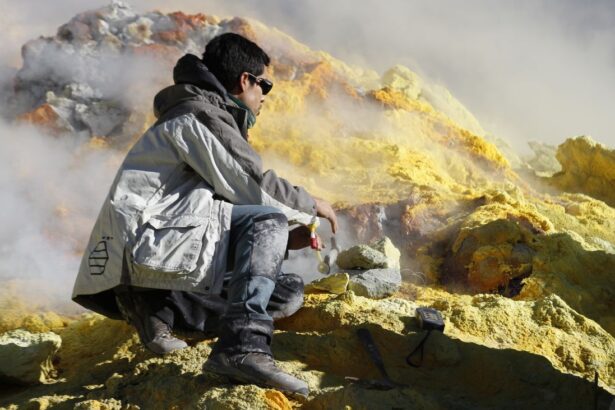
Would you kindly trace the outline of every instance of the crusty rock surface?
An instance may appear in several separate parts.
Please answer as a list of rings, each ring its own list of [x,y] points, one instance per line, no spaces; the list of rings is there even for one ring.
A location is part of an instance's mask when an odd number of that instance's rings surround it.
[[[353,291],[356,295],[376,299],[380,299],[392,295],[399,290],[402,283],[402,279],[399,269],[387,268],[383,269],[355,270],[347,270],[343,272],[335,273],[309,283],[305,289],[306,293],[312,293],[327,292],[333,294],[342,294],[348,291]]]
[[[357,245],[341,252],[338,256],[336,262],[340,269],[369,269],[388,268],[388,262],[386,256],[381,252],[372,248],[368,245]]]
[[[43,333],[32,333],[22,329],[18,329],[0,334],[0,376],[5,382],[23,384],[34,384],[50,382],[54,378],[55,372],[52,362],[54,356],[63,343],[60,336],[51,332]]]
[[[283,169],[285,177],[337,206],[346,246],[388,237],[401,254],[393,257],[405,280],[412,278],[426,287],[404,283],[396,294],[379,300],[362,297],[347,288],[351,276],[333,276],[320,282],[323,292],[308,295],[305,306],[294,316],[278,323],[272,347],[281,367],[307,381],[313,393],[302,404],[274,390],[241,385],[202,372],[202,366],[214,341],[190,335],[188,348],[160,358],[143,349],[131,326],[94,315],[61,315],[46,308],[34,309],[29,301],[19,300],[20,290],[0,286],[0,331],[22,328],[39,332],[53,330],[63,339],[55,364],[61,383],[25,389],[0,387],[0,408],[166,409],[171,408],[408,408],[518,409],[578,408],[579,403],[593,403],[595,371],[599,372],[598,408],[608,408],[615,392],[613,369],[615,322],[615,212],[605,187],[612,169],[611,150],[576,139],[559,177],[567,194],[522,180],[495,145],[482,138],[480,124],[446,91],[400,66],[380,76],[376,72],[343,63],[325,53],[312,50],[279,31],[243,18],[219,19],[210,15],[154,12],[137,13],[117,0],[107,7],[77,15],[53,36],[34,40],[24,46],[24,67],[1,89],[13,91],[11,98],[1,98],[4,116],[29,122],[74,141],[87,140],[75,153],[75,160],[87,149],[124,151],[155,120],[149,106],[154,93],[171,82],[171,65],[185,52],[200,54],[207,39],[226,31],[238,32],[261,44],[272,58],[271,73],[276,87],[249,138],[268,168]],[[368,389],[365,383],[350,383],[345,376],[372,380],[381,377],[355,335],[358,327],[369,327],[394,381],[408,385],[385,391]],[[418,306],[430,306],[444,312],[446,330],[429,337],[422,369],[410,368],[404,360],[423,336],[414,318]],[[88,226],[90,219],[65,204],[49,204],[62,210],[63,219],[44,232],[54,232],[59,224]],[[380,248],[367,247],[383,261],[390,258],[387,242]],[[578,184],[589,176],[591,191]]]
[[[554,408],[573,409],[581,401],[592,402],[594,371],[600,374],[599,406],[608,406],[615,392],[615,371],[611,363],[615,352],[615,339],[595,322],[575,312],[560,298],[553,296],[531,301],[517,301],[498,295],[458,295],[425,287],[408,286],[396,297],[376,300],[356,296],[352,291],[341,295],[315,294],[307,296],[305,307],[292,317],[278,322],[272,349],[280,367],[309,383],[311,393],[307,400],[298,402],[275,390],[235,384],[226,379],[202,372],[202,366],[211,350],[213,339],[191,339],[189,347],[163,357],[155,356],[141,346],[135,333],[123,323],[92,315],[83,316],[60,332],[63,339],[58,370],[66,379],[64,383],[0,397],[0,407],[21,406],[33,401],[82,408],[144,408],[153,409],[182,408],[262,408],[289,409],[296,406],[308,409],[344,408],[347,404],[363,408],[404,407],[410,402],[418,408],[472,408],[481,409]],[[426,343],[422,366],[419,370],[406,365],[405,358],[424,336],[414,317],[418,306],[431,306],[443,312],[446,325],[444,333],[433,333]],[[368,327],[382,355],[388,374],[395,381],[406,385],[387,391],[372,390],[360,383],[350,383],[344,378],[376,379],[381,377],[356,335],[356,329]]]
[[[544,143],[536,141],[531,141],[527,143],[533,152],[533,156],[525,160],[525,165],[531,169],[537,176],[546,177],[550,177],[562,170],[562,166],[558,161],[556,157],[557,147]]]
[[[349,274],[345,272],[335,273],[316,280],[309,283],[305,288],[305,292],[321,291],[328,292],[334,294],[344,294],[347,290],[350,279]]]
[[[399,269],[391,268],[383,269],[371,269],[363,271],[348,270],[349,280],[348,289],[357,295],[375,299],[380,299],[392,295],[399,290],[402,282],[401,274]]]
[[[610,148],[596,142],[590,136],[582,136],[575,138],[571,138],[567,140],[557,148],[556,158],[561,165],[561,171],[546,179],[548,183],[565,191],[573,193],[583,193],[608,203],[611,207],[615,206],[615,191],[613,187],[615,180],[615,149]]]
[[[336,260],[337,266],[341,269],[384,269],[386,268],[399,269],[400,251],[394,246],[389,238],[385,237],[368,245],[364,244],[354,246],[339,253]]]
[[[400,268],[400,259],[401,253],[388,237],[384,237],[376,241],[371,244],[370,247],[381,252],[387,259],[387,268],[398,269]]]
[[[533,202],[518,190],[507,192],[493,191],[487,193],[477,207],[451,218],[446,226],[433,233],[435,241],[419,250],[420,267],[426,277],[451,289],[466,293],[496,292],[524,300],[533,300],[555,294],[580,313],[596,322],[615,335],[615,276],[611,274],[615,261],[613,246],[615,239],[615,210],[602,202],[583,195],[564,194],[540,203]]]

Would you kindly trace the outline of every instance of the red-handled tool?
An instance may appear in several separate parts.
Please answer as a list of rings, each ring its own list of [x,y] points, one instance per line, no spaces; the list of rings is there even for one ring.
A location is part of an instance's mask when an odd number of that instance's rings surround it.
[[[316,235],[316,224],[313,223],[309,225],[310,233],[310,247],[315,250],[319,251],[320,249],[317,233]]]
[[[324,262],[321,254],[320,247],[319,239],[317,234],[316,229],[318,225],[318,219],[314,216],[309,226],[310,234],[310,247],[315,250],[319,262],[318,267],[318,271],[324,274],[328,273],[330,269],[329,265]]]

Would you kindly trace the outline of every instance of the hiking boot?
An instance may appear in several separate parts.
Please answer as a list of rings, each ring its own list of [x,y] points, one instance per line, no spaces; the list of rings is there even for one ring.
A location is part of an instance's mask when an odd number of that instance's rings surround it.
[[[175,337],[171,334],[171,327],[166,323],[157,317],[151,314],[145,305],[135,293],[130,294],[116,295],[116,301],[122,315],[128,323],[135,327],[143,345],[154,353],[162,355],[188,347],[187,343]]]
[[[171,330],[170,326],[154,316],[145,321],[149,324],[144,327],[149,330],[149,329],[154,330],[149,334],[153,335],[152,341],[147,341],[139,334],[142,342],[147,348],[155,353],[162,355],[181,349],[188,347],[187,343],[184,341],[175,337],[171,334]]]
[[[306,397],[309,395],[309,391],[307,383],[283,371],[276,366],[273,357],[264,353],[254,353],[256,352],[234,354],[230,356],[225,353],[221,352],[212,354],[205,363],[203,369],[216,374],[223,375],[243,383],[258,385],[264,387],[272,387],[291,394]]]

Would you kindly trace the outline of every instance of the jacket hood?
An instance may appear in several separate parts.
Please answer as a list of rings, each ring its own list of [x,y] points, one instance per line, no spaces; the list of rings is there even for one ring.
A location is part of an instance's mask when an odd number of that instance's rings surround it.
[[[159,118],[172,108],[181,103],[192,101],[197,102],[206,99],[213,103],[220,106],[224,103],[228,104],[230,101],[226,91],[222,85],[199,58],[191,54],[186,54],[178,60],[173,71],[173,76],[175,85],[167,87],[159,92],[154,99],[154,115]]]
[[[208,103],[224,109],[233,117],[243,137],[247,137],[247,122],[248,112],[230,99],[226,90],[216,77],[211,73],[201,59],[191,54],[186,54],[178,60],[173,71],[174,85],[161,90],[154,98],[154,115],[159,119],[174,107],[182,103],[192,102],[197,103]]]
[[[227,92],[223,85],[219,81],[208,69],[201,59],[191,54],[186,54],[178,60],[173,71],[173,76],[175,84],[193,84],[200,88],[208,91],[212,91],[220,95],[224,99],[226,100]]]

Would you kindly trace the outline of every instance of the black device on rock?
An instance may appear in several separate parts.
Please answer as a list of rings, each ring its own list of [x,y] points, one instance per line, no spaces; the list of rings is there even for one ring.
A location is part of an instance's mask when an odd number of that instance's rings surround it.
[[[443,318],[440,312],[433,308],[424,307],[420,307],[416,309],[416,316],[419,321],[420,328],[424,330],[435,330],[443,332],[445,326]]]
[[[416,316],[418,320],[420,328],[427,331],[426,335],[410,354],[407,356],[406,361],[408,365],[415,367],[420,367],[423,359],[424,351],[424,345],[433,330],[443,332],[445,327],[444,320],[441,314],[437,309],[426,307],[420,307],[416,309]],[[412,363],[411,358],[420,349],[420,361],[417,363]]]

